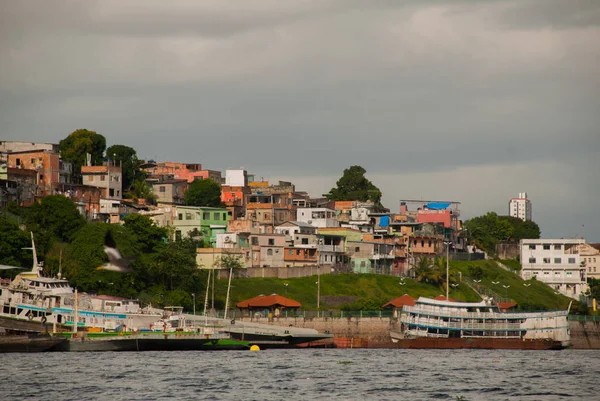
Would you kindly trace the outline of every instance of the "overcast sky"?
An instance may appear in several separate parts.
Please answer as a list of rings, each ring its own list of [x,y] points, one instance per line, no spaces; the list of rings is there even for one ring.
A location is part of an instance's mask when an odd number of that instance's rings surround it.
[[[135,148],[141,158],[202,163],[208,169],[244,168],[266,180],[289,180],[315,197],[331,189],[346,167],[358,164],[367,169],[367,176],[382,190],[384,205],[397,212],[400,199],[459,200],[464,219],[492,211],[507,215],[509,198],[526,191],[533,203],[533,216],[546,238],[583,236],[590,242],[600,241],[600,0],[411,0],[367,1],[361,0],[129,1],[0,1],[0,140],[57,142],[79,127],[94,130],[106,137],[108,145],[123,144]]]

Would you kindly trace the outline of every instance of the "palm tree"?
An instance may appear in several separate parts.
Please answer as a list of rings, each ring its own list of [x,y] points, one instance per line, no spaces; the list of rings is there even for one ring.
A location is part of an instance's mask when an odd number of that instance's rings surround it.
[[[432,266],[431,259],[425,256],[421,256],[417,261],[416,265],[414,267],[415,277],[416,281],[421,282],[429,282],[431,274]]]

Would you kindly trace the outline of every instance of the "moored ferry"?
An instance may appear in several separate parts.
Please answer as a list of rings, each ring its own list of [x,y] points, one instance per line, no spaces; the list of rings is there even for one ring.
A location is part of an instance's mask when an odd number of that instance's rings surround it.
[[[568,310],[541,312],[502,312],[490,298],[476,303],[432,299],[421,297],[412,306],[404,305],[400,317],[400,331],[390,331],[392,339],[400,348],[470,348],[493,349],[561,349],[570,346],[570,334],[567,320]]]
[[[99,295],[78,294],[71,286],[68,280],[60,277],[43,277],[42,266],[38,261],[32,236],[33,266],[31,271],[19,273],[13,280],[0,279],[0,327],[10,332],[29,333],[39,333],[50,328],[54,331],[71,330],[79,329],[84,330],[114,330],[120,327],[132,329],[144,328],[162,316],[162,311],[141,308],[138,301],[115,297]],[[20,268],[12,266],[0,266],[3,269]]]

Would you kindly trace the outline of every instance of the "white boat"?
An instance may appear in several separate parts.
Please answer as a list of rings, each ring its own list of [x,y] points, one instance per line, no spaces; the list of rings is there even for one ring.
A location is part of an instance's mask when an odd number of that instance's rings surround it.
[[[479,302],[458,302],[420,297],[413,306],[404,305],[400,318],[400,331],[390,331],[393,341],[406,348],[479,348],[554,349],[564,348],[570,346],[570,334],[567,320],[568,310],[540,312],[502,312],[489,298]]]
[[[74,332],[79,329],[103,331],[115,330],[121,327],[133,330],[147,327],[163,315],[155,310],[141,308],[138,301],[114,297],[79,294],[72,288],[68,280],[57,277],[42,277],[42,265],[38,262],[32,234],[33,266],[31,271],[20,273],[12,280],[0,280],[0,327],[10,331],[27,332],[40,332],[49,327],[54,330],[69,329]],[[12,266],[1,266],[2,269],[19,268]]]

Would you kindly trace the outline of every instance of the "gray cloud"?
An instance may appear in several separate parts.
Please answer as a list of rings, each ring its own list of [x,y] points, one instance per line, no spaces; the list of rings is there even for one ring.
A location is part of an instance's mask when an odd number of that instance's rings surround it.
[[[106,136],[108,144],[122,143],[136,148],[141,157],[200,162],[211,170],[244,167],[268,179],[297,179],[316,195],[328,190],[347,166],[360,163],[376,178],[389,207],[398,208],[393,198],[412,197],[460,198],[463,190],[469,212],[504,208],[508,198],[523,190],[536,195],[535,202],[546,235],[562,236],[566,222],[554,223],[562,202],[577,203],[577,213],[592,222],[588,239],[600,241],[600,218],[588,201],[579,203],[581,194],[594,199],[600,195],[595,176],[599,154],[600,24],[597,2],[591,1],[393,1],[376,2],[328,0],[238,2],[179,2],[177,8],[161,1],[15,2],[0,0],[0,139],[56,142],[78,127],[94,129]],[[558,203],[551,188],[569,188]]]

